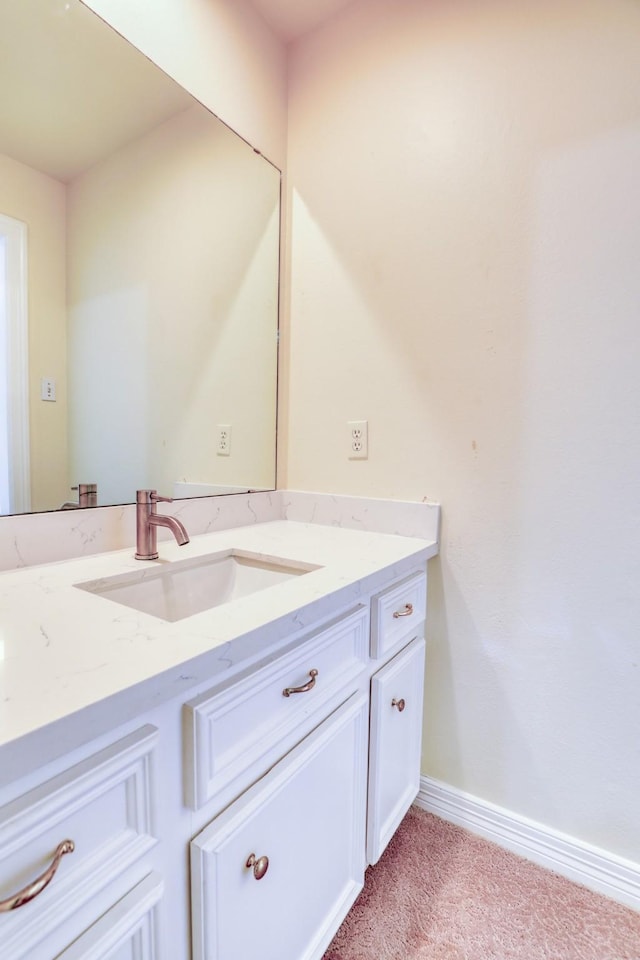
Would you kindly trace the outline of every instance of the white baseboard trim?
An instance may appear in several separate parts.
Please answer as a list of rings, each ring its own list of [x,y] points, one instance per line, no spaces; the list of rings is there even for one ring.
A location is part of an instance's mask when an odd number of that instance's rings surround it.
[[[454,823],[550,870],[636,910],[640,910],[640,865],[616,856],[473,796],[429,777],[422,777],[416,805],[447,821]]]

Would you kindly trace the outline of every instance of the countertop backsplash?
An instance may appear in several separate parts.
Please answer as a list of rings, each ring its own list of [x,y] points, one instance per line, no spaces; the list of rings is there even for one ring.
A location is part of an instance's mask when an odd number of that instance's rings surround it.
[[[288,490],[188,499],[160,506],[158,511],[172,514],[182,521],[190,536],[283,519],[371,532],[388,533],[439,541],[440,509],[438,504],[365,498]],[[135,546],[135,505],[125,505],[0,517],[0,571],[78,558]],[[158,541],[171,539],[171,532],[159,529]]]

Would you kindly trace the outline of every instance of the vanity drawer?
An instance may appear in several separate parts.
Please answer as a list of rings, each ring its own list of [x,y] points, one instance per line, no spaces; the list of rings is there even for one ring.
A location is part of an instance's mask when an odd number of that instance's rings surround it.
[[[153,872],[116,904],[55,960],[143,960],[159,960],[161,953],[157,908],[163,892],[163,883],[159,874]]]
[[[214,692],[205,694],[186,704],[186,737],[185,784],[187,803],[196,810],[215,796],[222,802],[232,798],[264,772],[323,718],[323,712],[336,707],[335,696],[343,691],[348,694],[365,671],[368,658],[368,610],[361,605],[351,613],[302,639],[294,649],[251,675]],[[301,687],[306,689],[284,695],[286,689]]]
[[[267,774],[206,827],[191,843],[191,872],[193,939],[193,960],[236,960],[258,957],[262,960],[318,960],[363,886],[366,794],[366,748],[368,705],[365,695],[356,694],[319,726]]]
[[[426,587],[427,583],[426,572],[416,574],[396,584],[373,598],[371,617],[371,656],[377,659],[385,656],[396,648],[400,642],[418,635],[426,615]]]
[[[98,893],[155,845],[150,815],[152,800],[151,771],[158,730],[148,725],[0,808],[0,901],[5,903],[43,874],[52,863],[56,850],[63,841],[71,840],[75,849],[61,856],[58,867],[51,881],[34,899],[14,909],[0,912],[0,937],[2,960],[38,960],[55,956],[87,926],[87,911]]]

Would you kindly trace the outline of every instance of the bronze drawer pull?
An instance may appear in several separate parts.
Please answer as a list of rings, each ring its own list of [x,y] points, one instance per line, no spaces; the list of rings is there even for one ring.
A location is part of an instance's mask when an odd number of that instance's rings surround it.
[[[311,669],[309,672],[310,680],[305,684],[298,687],[288,687],[283,690],[283,696],[288,697],[292,694],[306,692],[312,689],[315,685],[318,674],[318,669]]]
[[[412,603],[407,603],[403,609],[399,611],[395,611],[393,614],[393,618],[398,618],[412,615],[414,610]]]
[[[397,707],[399,712],[403,712],[406,706],[404,698],[399,699],[393,698],[391,702],[391,707]]]
[[[66,854],[74,852],[75,846],[73,840],[65,840],[57,846],[52,862],[45,872],[17,893],[4,900],[0,901],[0,913],[13,910],[26,904],[39,895],[52,880],[58,868],[61,858]]]
[[[258,880],[262,879],[265,875],[269,866],[269,860],[267,856],[263,856],[257,859],[253,852],[248,858],[245,865],[247,869],[253,868],[253,874],[255,879]]]

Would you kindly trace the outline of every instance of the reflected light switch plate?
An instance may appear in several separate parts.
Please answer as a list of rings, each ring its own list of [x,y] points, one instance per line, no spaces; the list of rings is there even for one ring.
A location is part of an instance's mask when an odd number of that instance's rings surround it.
[[[41,399],[44,401],[56,401],[56,383],[54,379],[41,378]]]

